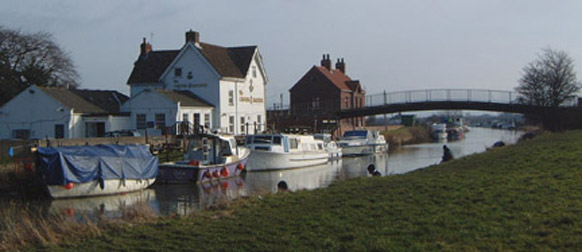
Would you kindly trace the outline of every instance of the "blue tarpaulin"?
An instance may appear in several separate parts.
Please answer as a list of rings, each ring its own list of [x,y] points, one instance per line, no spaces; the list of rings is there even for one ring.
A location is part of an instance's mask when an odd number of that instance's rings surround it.
[[[150,153],[148,146],[144,145],[97,145],[95,146],[75,146],[38,148],[38,157],[37,167],[38,171],[44,179],[47,185],[65,185],[70,182],[77,183],[83,183],[97,180],[118,179],[143,179],[156,178],[158,171],[158,159]]]

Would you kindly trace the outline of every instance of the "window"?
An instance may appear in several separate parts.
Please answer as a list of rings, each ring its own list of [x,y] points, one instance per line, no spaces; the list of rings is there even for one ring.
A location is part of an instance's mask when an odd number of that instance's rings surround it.
[[[229,90],[228,97],[228,101],[230,106],[234,105],[234,92],[233,90]]]
[[[85,137],[101,137],[105,135],[105,123],[103,122],[87,122],[85,125]],[[59,125],[55,125],[55,138],[59,138],[58,136],[59,134],[63,134],[64,136],[64,127],[61,129],[57,129]],[[56,133],[60,130],[62,130],[62,132],[61,133]]]
[[[193,77],[193,75],[191,71],[189,73],[188,71],[187,78],[187,79],[191,80]]]
[[[233,116],[229,116],[229,128],[228,132],[233,133],[234,131],[234,123],[235,117]]]
[[[349,101],[348,97],[345,97],[344,101],[345,99],[345,107],[343,108],[348,109],[349,107]]]
[[[198,127],[200,124],[200,114],[198,113],[194,113],[193,116],[193,121],[194,119],[193,123],[194,127]]]
[[[245,117],[243,116],[241,117],[240,118],[240,132],[241,134],[245,132]]]
[[[54,135],[56,139],[60,139],[64,138],[64,125],[62,124],[55,124],[55,135]]]
[[[297,139],[293,138],[291,138],[289,139],[290,149],[297,149],[298,147],[298,143]]]
[[[165,114],[161,113],[163,114],[155,114],[155,128],[158,129],[164,129],[165,127]]]
[[[312,99],[312,108],[314,109],[318,109],[320,104],[319,101],[319,97],[316,97]]]
[[[179,77],[182,76],[182,68],[175,68],[174,71],[175,77]]]
[[[188,114],[186,113],[184,113],[182,117],[182,121],[185,122],[189,122]]]
[[[210,126],[210,113],[206,113],[204,119],[204,127],[209,128],[210,128],[211,124]]]
[[[142,129],[146,129],[146,114],[137,114],[136,117],[136,127],[138,130]]]
[[[256,68],[256,66],[252,66],[252,77],[255,78],[257,77]]]
[[[21,139],[29,139],[30,137],[30,130],[26,129],[17,129],[12,131],[12,138]]]
[[[261,129],[262,119],[261,115],[257,115],[257,131],[259,131],[260,133]]]

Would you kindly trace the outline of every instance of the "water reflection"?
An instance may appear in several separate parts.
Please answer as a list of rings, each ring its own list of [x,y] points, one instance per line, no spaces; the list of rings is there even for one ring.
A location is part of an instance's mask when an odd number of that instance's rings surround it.
[[[67,199],[53,200],[50,204],[49,212],[64,215],[81,219],[88,217],[94,220],[103,219],[118,219],[126,217],[128,211],[135,210],[134,207],[149,207],[141,204],[148,204],[156,201],[156,192],[150,188],[142,191],[117,195],[71,199]]]
[[[156,212],[162,215],[169,215],[173,214],[184,215],[207,208],[219,202],[231,200],[240,197],[249,195],[246,183],[243,177],[234,177],[228,179],[201,184],[180,184],[158,185],[153,187],[157,195],[157,199],[153,204]]]
[[[200,184],[156,185],[151,189],[140,192],[113,196],[64,200],[56,200],[51,203],[51,211],[63,213],[76,216],[87,215],[99,218],[123,218],[131,206],[146,206],[152,209],[157,215],[170,215],[174,214],[185,215],[209,207],[218,202],[231,200],[240,197],[266,192],[276,193],[281,190],[295,191],[304,189],[308,190],[328,186],[334,181],[359,177],[368,177],[372,176],[366,168],[371,165],[384,176],[405,173],[420,168],[439,163],[442,155],[442,143],[428,143],[401,147],[389,155],[383,154],[360,157],[351,157],[317,166],[289,170],[275,171],[248,172],[246,175],[210,183]],[[483,151],[497,141],[503,141],[508,144],[515,143],[522,132],[491,129],[476,128],[471,130],[463,140],[446,143],[456,158]]]
[[[313,189],[328,186],[334,179],[334,175],[342,166],[342,160],[338,161],[330,162],[326,164],[316,166],[285,170],[275,171],[266,171],[248,172],[246,175],[246,179],[249,190],[253,193],[258,193],[266,191],[276,193],[279,189],[293,191],[305,189]]]

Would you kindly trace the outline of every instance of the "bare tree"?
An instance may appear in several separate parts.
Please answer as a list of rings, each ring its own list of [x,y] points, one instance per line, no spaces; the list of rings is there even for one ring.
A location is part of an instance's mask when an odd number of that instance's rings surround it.
[[[3,104],[29,85],[78,87],[79,76],[72,61],[67,53],[65,52],[54,42],[51,33],[39,32],[32,34],[24,34],[17,30],[13,30],[0,26],[0,104]]]
[[[548,48],[543,50],[543,53],[539,55],[537,59],[525,66],[523,70],[523,75],[519,81],[519,85],[515,90],[521,95],[520,100],[528,104],[540,106],[553,107],[557,107],[569,98],[580,89],[574,69],[573,60],[563,51],[558,51]]]

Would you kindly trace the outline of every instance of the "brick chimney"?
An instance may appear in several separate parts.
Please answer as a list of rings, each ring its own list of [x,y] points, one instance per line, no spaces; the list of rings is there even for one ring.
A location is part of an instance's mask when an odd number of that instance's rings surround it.
[[[331,62],[329,54],[325,55],[324,53],[323,58],[321,61],[321,66],[322,66],[329,70],[330,72],[331,70]]]
[[[193,43],[198,44],[199,42],[199,33],[191,30],[191,28],[185,35],[186,39],[186,43],[192,42]]]
[[[140,55],[144,55],[152,51],[152,45],[146,42],[146,38],[144,36],[143,41],[140,46]]]
[[[344,59],[342,57],[340,61],[339,57],[335,65],[336,70],[337,69],[343,73],[345,74],[346,72]]]

